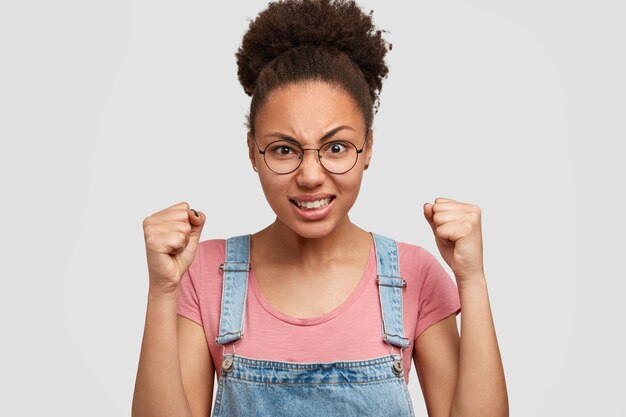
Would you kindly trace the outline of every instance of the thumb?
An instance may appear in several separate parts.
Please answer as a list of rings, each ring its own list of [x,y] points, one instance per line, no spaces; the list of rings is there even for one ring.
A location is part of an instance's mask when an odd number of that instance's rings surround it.
[[[433,220],[433,205],[427,202],[423,206],[424,217],[425,217],[430,226],[433,231],[434,233],[436,229],[436,227]]]
[[[202,212],[194,210],[195,209],[190,209],[188,215],[189,213],[189,219],[191,226],[191,230],[189,238],[190,238],[190,242],[198,243],[200,239],[201,233],[205,223],[206,217]]]

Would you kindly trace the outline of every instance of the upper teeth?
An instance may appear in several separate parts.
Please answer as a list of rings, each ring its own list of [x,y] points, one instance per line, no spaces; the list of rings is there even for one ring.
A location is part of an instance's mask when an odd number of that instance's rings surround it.
[[[324,199],[313,201],[302,202],[295,200],[298,206],[306,208],[316,208],[327,205],[330,201],[331,199],[330,197]]]

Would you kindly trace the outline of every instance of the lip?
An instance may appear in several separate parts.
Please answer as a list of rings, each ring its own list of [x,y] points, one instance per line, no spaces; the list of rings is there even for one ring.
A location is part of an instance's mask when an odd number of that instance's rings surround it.
[[[297,215],[302,218],[310,221],[321,220],[328,216],[334,205],[336,198],[332,198],[329,204],[321,208],[313,209],[302,209],[297,205],[290,201],[290,203],[294,210]],[[317,196],[314,200],[299,200],[302,201],[314,201],[321,198]],[[325,199],[326,197],[320,197]],[[329,197],[333,196],[328,196]]]

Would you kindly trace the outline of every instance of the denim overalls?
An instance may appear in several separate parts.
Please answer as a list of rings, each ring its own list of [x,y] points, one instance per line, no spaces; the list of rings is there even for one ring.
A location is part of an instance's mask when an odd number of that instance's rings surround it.
[[[382,317],[382,338],[392,349],[389,355],[363,360],[327,362],[289,362],[255,359],[232,354],[224,355],[213,411],[213,417],[262,416],[274,417],[289,416],[307,417],[348,416],[392,416],[396,417],[415,416],[405,380],[402,362],[402,350],[410,344],[404,336],[402,313],[402,291],[407,282],[399,276],[398,252],[395,240],[372,233],[376,250],[377,266],[377,279]],[[216,342],[223,346],[244,336],[244,318],[248,283],[250,235],[227,238],[225,262],[219,266],[223,274],[223,283],[219,331]],[[399,347],[400,355],[393,353],[393,346]]]

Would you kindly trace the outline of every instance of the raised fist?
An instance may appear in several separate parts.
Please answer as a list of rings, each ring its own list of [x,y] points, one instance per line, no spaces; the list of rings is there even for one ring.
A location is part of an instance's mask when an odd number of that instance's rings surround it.
[[[191,264],[195,255],[201,233],[206,217],[202,212],[197,212],[189,207],[188,203],[182,202],[155,213],[144,219],[143,224],[150,283],[150,289],[165,292],[171,292],[177,290],[180,280]]]

